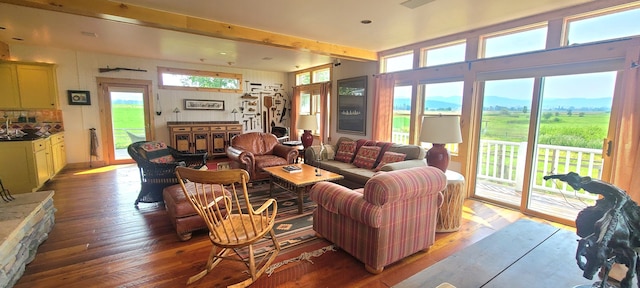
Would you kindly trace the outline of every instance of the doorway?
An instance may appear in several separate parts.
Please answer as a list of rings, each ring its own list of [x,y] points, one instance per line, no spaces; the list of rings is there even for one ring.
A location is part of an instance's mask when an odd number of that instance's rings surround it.
[[[133,161],[127,152],[127,148],[131,143],[148,139],[153,139],[153,129],[150,129],[152,121],[151,109],[153,100],[151,96],[151,81],[109,78],[98,78],[99,94],[101,109],[101,126],[103,130],[103,151],[104,159],[107,165],[133,163]]]
[[[481,110],[475,182],[475,196],[503,205],[516,208],[560,222],[573,221],[580,210],[595,203],[597,196],[584,191],[576,191],[562,182],[542,180],[545,175],[573,172],[599,179],[608,175],[603,152],[603,139],[610,138],[609,129],[617,71],[575,74],[554,76],[481,81]]]

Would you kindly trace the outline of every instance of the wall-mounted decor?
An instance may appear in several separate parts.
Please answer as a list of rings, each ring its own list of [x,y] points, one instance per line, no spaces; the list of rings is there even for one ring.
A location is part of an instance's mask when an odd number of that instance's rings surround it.
[[[338,108],[337,118],[338,122],[338,132],[357,134],[362,135],[366,135],[366,109],[367,87],[367,76],[366,76],[337,80],[337,90],[338,98],[337,102]]]
[[[90,93],[89,91],[69,90],[68,91],[68,101],[69,105],[91,105]]]
[[[220,100],[203,100],[185,99],[184,102],[184,109],[187,110],[224,110],[224,101]]]

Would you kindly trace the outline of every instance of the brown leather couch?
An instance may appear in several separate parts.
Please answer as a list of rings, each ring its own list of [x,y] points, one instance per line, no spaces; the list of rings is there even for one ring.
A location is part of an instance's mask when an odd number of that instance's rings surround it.
[[[270,175],[263,171],[262,168],[282,165],[293,164],[298,156],[298,151],[296,147],[288,146],[279,143],[275,135],[269,133],[251,132],[234,136],[230,141],[230,144],[226,151],[227,155],[230,160],[232,168],[240,168],[249,172],[251,181],[267,179]]]

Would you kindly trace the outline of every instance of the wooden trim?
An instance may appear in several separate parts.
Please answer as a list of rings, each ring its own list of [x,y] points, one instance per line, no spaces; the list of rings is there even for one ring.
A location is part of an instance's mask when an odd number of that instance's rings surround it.
[[[46,0],[0,0],[0,3],[5,3],[84,16],[147,27],[170,30],[217,38],[251,43],[308,52],[359,61],[377,61],[378,57],[375,51],[329,43],[245,27],[232,24],[147,8],[140,6],[105,0],[80,1],[74,0],[56,0],[55,2]]]

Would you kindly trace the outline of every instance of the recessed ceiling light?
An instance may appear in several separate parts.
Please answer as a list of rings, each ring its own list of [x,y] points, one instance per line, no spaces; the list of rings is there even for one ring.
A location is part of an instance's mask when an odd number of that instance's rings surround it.
[[[274,58],[268,57],[263,57],[262,60],[271,60]]]
[[[367,19],[359,21],[363,24],[370,24],[373,22],[370,20]]]
[[[2,26],[0,26],[0,30],[5,30],[6,28]]]
[[[24,39],[22,38],[14,37],[11,39],[18,41],[24,41]]]
[[[97,34],[93,32],[83,31],[81,31],[81,33],[83,36],[92,37],[96,38],[97,36]]]
[[[227,53],[225,52],[221,52],[218,54],[223,55],[227,55]]]

